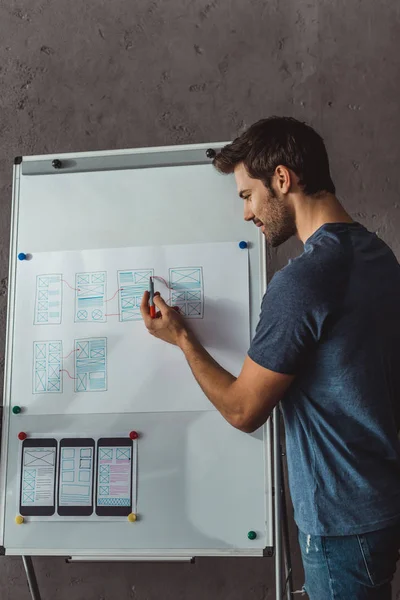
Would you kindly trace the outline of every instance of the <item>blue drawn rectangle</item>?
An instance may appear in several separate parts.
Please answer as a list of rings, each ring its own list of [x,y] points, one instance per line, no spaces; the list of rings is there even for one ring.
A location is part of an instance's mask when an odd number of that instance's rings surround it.
[[[63,497],[68,496],[87,498],[90,494],[90,486],[77,484],[70,485],[66,485],[62,484],[61,487],[61,493]]]
[[[91,474],[90,470],[86,470],[82,471],[79,471],[78,478],[79,482],[89,482],[90,480]]]
[[[80,450],[80,458],[91,458],[92,456],[92,449],[90,448],[83,448],[81,449]]]
[[[30,480],[24,480],[23,485],[23,490],[26,491],[35,491],[36,481],[33,479]]]
[[[111,448],[100,448],[99,456],[99,460],[101,461],[106,460],[112,460],[113,456],[113,449]],[[105,468],[101,467],[101,471],[103,470],[107,470]]]
[[[80,459],[79,468],[80,469],[91,469],[92,465],[92,460],[90,459]]]
[[[33,347],[33,394],[52,393],[62,393],[63,389],[63,382],[61,374],[63,366],[62,346],[62,342],[58,340],[56,341],[35,341]]]
[[[116,460],[130,460],[131,456],[131,450],[128,446],[127,448],[123,447],[125,448],[117,448],[116,451]]]
[[[62,274],[47,274],[45,275],[38,275],[36,279],[36,293],[35,302],[34,325],[57,324],[61,324],[62,314]]]
[[[90,272],[86,273],[77,273],[75,281],[75,322],[107,322],[106,309],[106,296],[107,276],[106,272]]]
[[[36,477],[36,469],[24,469],[24,480],[28,480],[35,479]]]
[[[131,270],[118,271],[119,305],[119,311],[120,321],[141,320],[140,306],[141,300],[145,291],[149,289],[149,283],[150,277],[154,276],[154,269],[137,269]]]
[[[89,338],[81,340],[75,340],[75,392],[88,392],[105,391],[107,388],[107,338]]]
[[[75,448],[71,448],[67,447],[62,449],[62,458],[67,459],[74,459],[75,457]]]
[[[62,482],[65,483],[70,483],[74,481],[74,472],[73,470],[71,471],[62,471],[61,475],[62,477]]]
[[[70,470],[74,470],[75,466],[75,464],[74,460],[62,460],[62,469],[63,471]]]
[[[30,492],[28,493],[24,492],[23,495],[23,503],[34,503],[34,492]]]

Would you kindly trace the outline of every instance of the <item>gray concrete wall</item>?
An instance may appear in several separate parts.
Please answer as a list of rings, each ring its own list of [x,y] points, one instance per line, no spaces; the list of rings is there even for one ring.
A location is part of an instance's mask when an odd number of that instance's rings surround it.
[[[16,155],[216,141],[230,138],[257,119],[272,114],[291,115],[308,121],[324,135],[331,156],[332,170],[340,197],[353,216],[386,239],[400,258],[400,178],[398,164],[400,153],[400,77],[400,4],[394,0],[348,0],[163,0],[6,0],[0,3],[0,278],[1,362],[3,366],[12,161]],[[271,560],[200,560],[194,565],[66,565],[61,559],[35,559],[44,600],[204,600],[208,599],[265,600],[274,597],[273,568]],[[19,559],[0,559],[0,600],[25,600],[29,598]],[[299,250],[299,244],[292,242],[270,254],[269,267],[271,274]],[[302,574],[292,521],[295,585],[301,588]],[[400,599],[400,577],[396,577],[393,598]]]

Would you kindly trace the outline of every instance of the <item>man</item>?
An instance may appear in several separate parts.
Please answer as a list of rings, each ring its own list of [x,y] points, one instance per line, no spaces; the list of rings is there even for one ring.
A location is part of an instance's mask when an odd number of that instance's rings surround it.
[[[305,588],[311,600],[390,600],[391,584],[400,545],[400,446],[398,435],[400,419],[400,266],[388,246],[374,234],[352,220],[336,197],[323,140],[312,128],[293,119],[273,117],[258,122],[217,155],[213,164],[222,173],[234,173],[240,197],[244,199],[244,219],[261,228],[269,244],[278,246],[295,234],[304,244],[304,252],[274,276],[263,299],[259,324],[240,375],[236,378],[222,368],[199,343],[182,318],[159,297],[154,298],[160,318],[150,319],[147,292],[142,301],[142,315],[150,333],[181,348],[201,388],[229,423],[245,432],[252,432],[267,420],[276,404],[280,401],[285,421],[290,486],[306,578]]]

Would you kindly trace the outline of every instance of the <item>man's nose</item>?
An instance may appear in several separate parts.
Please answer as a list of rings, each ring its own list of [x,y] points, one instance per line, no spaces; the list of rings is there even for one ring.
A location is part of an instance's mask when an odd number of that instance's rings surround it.
[[[244,220],[247,221],[251,221],[253,220],[255,216],[254,214],[249,207],[245,205],[244,208]]]

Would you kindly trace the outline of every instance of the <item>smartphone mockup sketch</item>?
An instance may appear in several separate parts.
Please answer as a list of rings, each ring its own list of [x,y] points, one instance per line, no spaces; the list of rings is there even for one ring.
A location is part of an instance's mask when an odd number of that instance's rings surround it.
[[[93,486],[94,478],[95,443],[93,439],[89,438],[65,438],[60,441],[59,462],[59,471],[57,501],[57,511],[60,516],[90,516],[93,512],[94,504],[93,500],[94,494]]]
[[[128,516],[132,511],[132,473],[133,443],[130,438],[102,438],[98,440],[97,455],[96,496],[96,514],[100,516]]]
[[[50,516],[54,514],[55,510],[56,480],[57,450],[57,441],[54,439],[24,439],[22,447],[21,470],[21,479],[19,505],[20,514],[26,516]]]

